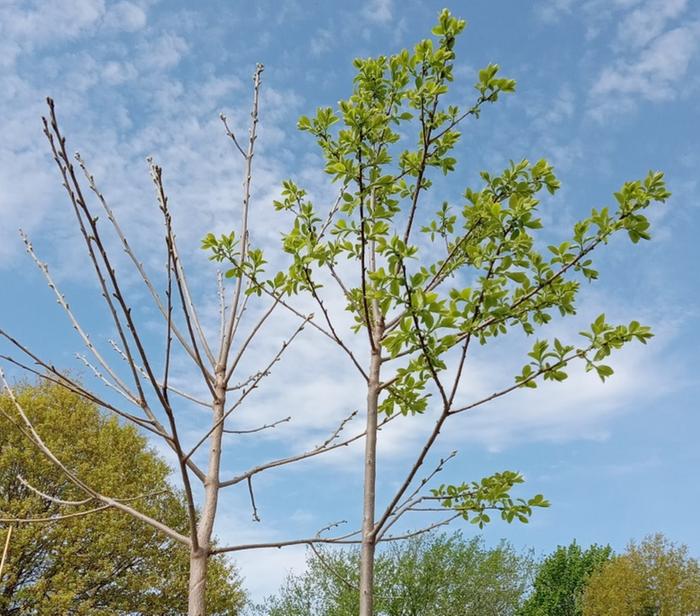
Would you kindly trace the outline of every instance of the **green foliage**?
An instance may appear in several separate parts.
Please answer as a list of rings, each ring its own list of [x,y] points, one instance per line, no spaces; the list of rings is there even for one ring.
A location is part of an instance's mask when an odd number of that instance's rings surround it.
[[[633,542],[628,547],[625,553],[607,562],[595,571],[588,581],[582,598],[583,616],[682,616],[700,613],[700,565],[696,559],[689,557],[685,546],[676,546],[659,533],[648,537],[638,545]]]
[[[476,524],[481,528],[491,520],[486,510],[499,510],[501,518],[510,523],[516,518],[523,523],[527,523],[534,507],[549,507],[550,503],[540,493],[529,499],[513,499],[510,495],[510,491],[515,485],[525,482],[521,475],[511,471],[506,471],[484,478],[478,482],[465,483],[459,486],[443,485],[432,491],[433,496],[439,499],[443,507],[457,511],[466,520],[470,520],[472,524]]]
[[[611,547],[594,545],[584,550],[575,542],[566,547],[560,546],[540,564],[534,583],[532,592],[517,616],[582,616],[581,597],[589,576],[601,568],[612,555]]]
[[[12,534],[8,557],[0,584],[0,613],[10,616],[103,615],[175,616],[186,613],[189,551],[125,513],[109,510],[53,522],[16,525]],[[132,428],[104,418],[92,404],[56,385],[23,386],[16,388],[16,395],[46,443],[71,470],[96,489],[115,498],[128,498],[143,494],[150,495],[137,501],[138,509],[183,532],[188,524],[184,501],[168,484],[169,467],[147,445],[146,440]],[[17,478],[21,477],[31,486],[52,497],[70,501],[85,498],[19,431],[6,417],[16,417],[16,411],[6,395],[0,398],[0,518],[47,518],[89,509],[95,504],[61,505],[39,496]],[[208,601],[211,614],[238,614],[245,599],[237,573],[222,559],[214,558],[209,569]],[[0,522],[0,540],[4,545],[8,524]]]
[[[506,616],[515,614],[529,582],[533,567],[532,557],[517,553],[505,542],[494,549],[485,549],[479,539],[464,540],[460,534],[423,536],[385,547],[376,560],[375,613],[391,616]],[[323,550],[320,558],[310,554],[306,573],[288,577],[278,595],[267,600],[254,613],[267,616],[356,616],[358,612],[358,568],[359,556],[356,551],[337,551]]]
[[[459,128],[466,119],[478,119],[485,108],[515,90],[515,81],[501,76],[497,64],[479,70],[474,101],[459,106],[445,100],[454,78],[455,41],[466,25],[445,10],[440,13],[434,36],[394,55],[357,59],[353,93],[336,108],[322,107],[311,117],[300,117],[298,128],[314,137],[323,155],[325,171],[339,189],[339,200],[328,209],[318,207],[293,179],[286,180],[274,209],[291,217],[290,227],[283,237],[283,249],[289,255],[290,267],[265,278],[263,253],[251,251],[246,263],[239,263],[232,236],[207,236],[203,242],[215,260],[231,262],[230,276],[245,276],[250,280],[249,292],[269,294],[276,298],[302,293],[312,296],[331,323],[319,294],[327,281],[337,281],[356,331],[367,332],[372,352],[382,354],[382,395],[378,410],[385,415],[424,413],[436,393],[444,415],[466,410],[453,405],[460,378],[451,389],[442,382],[458,374],[473,340],[481,344],[519,329],[530,335],[557,315],[573,316],[582,281],[592,281],[599,277],[591,254],[618,234],[626,234],[633,243],[650,238],[647,208],[670,197],[661,172],[650,171],[643,179],[625,182],[615,195],[616,207],[600,207],[574,225],[568,237],[542,251],[541,193],[555,194],[561,185],[548,161],[512,161],[501,172],[482,171],[480,186],[466,187],[460,203],[423,199],[432,186],[431,171],[452,174],[457,168],[455,149],[461,138]],[[652,335],[649,328],[633,321],[628,325],[609,324],[601,314],[578,341],[537,340],[513,387],[535,388],[541,380],[564,381],[571,361],[579,361],[605,381],[614,371],[604,360],[631,340],[645,343]],[[495,500],[476,483],[454,488],[463,497],[444,499],[442,503],[459,504],[480,525],[489,520],[482,510],[510,498],[506,492]],[[539,500],[501,506],[504,520],[524,520]],[[508,474],[498,474],[486,480],[499,485]],[[341,281],[349,269],[353,278]]]

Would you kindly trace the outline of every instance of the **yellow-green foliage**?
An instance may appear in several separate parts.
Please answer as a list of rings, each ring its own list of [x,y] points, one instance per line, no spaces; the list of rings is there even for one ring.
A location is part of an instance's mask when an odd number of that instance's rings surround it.
[[[14,525],[7,562],[0,583],[0,614],[51,616],[62,614],[86,616],[125,614],[162,616],[187,613],[188,550],[123,512],[108,510],[89,515],[48,523]],[[160,493],[134,502],[135,507],[184,532],[187,519],[183,500],[167,483],[169,468],[148,446],[146,440],[132,428],[105,417],[92,404],[56,385],[23,385],[17,388],[16,395],[42,438],[64,464],[95,490],[116,498],[127,498],[142,494]],[[19,475],[39,491],[64,500],[84,500],[85,494],[78,491],[7,418],[18,415],[7,395],[1,397],[0,423],[0,518],[42,518],[94,508],[100,503],[71,506],[55,504],[32,492],[17,479]],[[210,568],[209,602],[211,614],[237,614],[245,600],[236,572],[222,560],[214,560]],[[0,542],[4,545],[8,524],[0,523]]]
[[[646,539],[638,545],[631,543],[626,552],[606,563],[591,576],[583,596],[583,616],[687,616],[700,613],[700,566],[697,560],[688,556],[686,546],[677,547],[662,535],[658,534]]]

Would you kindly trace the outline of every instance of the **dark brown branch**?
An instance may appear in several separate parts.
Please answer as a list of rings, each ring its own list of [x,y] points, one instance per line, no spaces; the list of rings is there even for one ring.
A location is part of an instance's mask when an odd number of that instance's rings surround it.
[[[94,177],[90,172],[80,154],[76,152],[75,157],[84,173],[90,188],[97,197],[122,244],[123,249],[133,264],[147,288],[156,306],[165,319],[166,317],[166,310],[157,291],[151,281],[143,265],[136,256],[131,247],[118,221],[114,212],[109,205],[97,185]],[[196,359],[192,350],[177,326],[171,322],[173,332],[183,348],[192,359]]]
[[[253,513],[252,514],[253,521],[257,522],[261,522],[256,505],[252,483],[252,478],[248,476],[247,480],[247,484]]]

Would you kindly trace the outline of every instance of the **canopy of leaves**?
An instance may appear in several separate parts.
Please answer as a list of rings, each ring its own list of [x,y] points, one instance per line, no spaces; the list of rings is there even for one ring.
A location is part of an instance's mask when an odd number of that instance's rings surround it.
[[[185,614],[187,602],[188,550],[123,512],[108,510],[47,523],[14,524],[7,559],[0,583],[0,613],[10,616],[73,614],[83,616],[113,615],[156,616]],[[23,386],[17,388],[15,393],[42,437],[62,462],[88,484],[114,498],[123,499],[146,495],[138,500],[140,509],[174,528],[185,530],[187,517],[183,500],[168,484],[169,467],[158,458],[135,429],[104,418],[94,405],[56,385]],[[31,488],[63,501],[79,501],[85,497],[19,431],[16,411],[6,395],[0,398],[0,518],[49,518],[95,508],[95,504],[67,505],[49,501]],[[238,614],[245,598],[238,575],[224,560],[214,559],[209,569],[209,605],[211,614]],[[0,541],[4,545],[10,523],[1,522]]]
[[[485,549],[479,539],[466,540],[460,535],[433,534],[416,537],[407,541],[390,545],[381,552],[376,561],[375,603],[376,613],[388,616],[507,616],[515,614],[530,580],[534,563],[530,556],[518,554],[505,543],[494,549]],[[359,554],[355,551],[324,551],[317,556],[310,552],[307,571],[300,575],[290,575],[278,595],[269,599],[264,606],[259,606],[255,613],[268,616],[356,616],[360,608],[357,589]]]
[[[658,534],[647,538],[638,545],[631,543],[625,553],[607,562],[590,577],[583,596],[582,604],[584,616],[685,616],[700,614],[700,566],[697,560],[688,556],[686,546],[676,546],[662,535]]]
[[[463,186],[462,197],[448,201],[430,193],[436,174],[450,175],[457,170],[457,147],[469,122],[477,120],[488,106],[515,92],[516,81],[503,76],[493,63],[479,70],[471,99],[453,89],[456,40],[467,24],[443,9],[430,37],[394,55],[355,59],[356,74],[351,95],[335,108],[322,107],[312,116],[299,118],[298,127],[316,140],[323,158],[326,172],[339,191],[336,203],[320,204],[292,179],[285,181],[275,208],[290,218],[282,243],[290,264],[285,270],[266,276],[264,256],[259,249],[252,249],[242,261],[234,235],[207,235],[202,243],[215,260],[231,263],[227,276],[248,278],[250,293],[266,293],[278,299],[305,293],[317,303],[325,333],[345,350],[366,378],[366,374],[336,331],[337,316],[327,310],[328,286],[343,298],[356,330],[367,334],[371,352],[382,357],[380,414],[421,414],[437,403],[444,419],[522,387],[533,388],[542,380],[564,381],[570,364],[578,361],[605,381],[614,371],[605,361],[615,351],[631,341],[646,343],[652,336],[650,328],[635,321],[621,325],[610,324],[602,313],[580,337],[569,340],[536,340],[519,374],[510,375],[512,385],[485,399],[463,406],[455,402],[469,347],[518,330],[530,335],[557,315],[573,316],[582,282],[598,278],[593,253],[617,235],[625,235],[635,244],[650,238],[649,207],[670,197],[661,172],[650,171],[644,178],[624,183],[614,195],[615,206],[596,207],[550,246],[543,229],[542,200],[547,206],[561,185],[551,164],[545,159],[512,161],[502,170],[481,172],[479,185]],[[507,494],[503,519],[527,521],[532,508],[547,504],[543,497],[512,505]],[[470,504],[475,485],[465,484],[444,495],[443,505]],[[462,508],[459,513],[474,511],[477,524],[488,522],[479,501]],[[502,483],[503,475],[490,480]]]
[[[582,616],[580,600],[587,580],[592,573],[597,570],[611,557],[612,551],[610,547],[593,545],[585,551],[575,542],[567,547],[560,546],[540,564],[534,583],[533,591],[519,613],[519,616]]]

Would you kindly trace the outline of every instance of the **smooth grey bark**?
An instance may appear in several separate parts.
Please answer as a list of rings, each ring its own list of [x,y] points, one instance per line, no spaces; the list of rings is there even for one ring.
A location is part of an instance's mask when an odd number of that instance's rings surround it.
[[[197,530],[197,545],[192,548],[190,558],[189,596],[188,601],[188,616],[206,616],[206,601],[207,575],[213,529],[217,510],[220,487],[220,474],[225,405],[226,397],[226,384],[225,365],[219,364],[215,371],[215,398],[213,406],[213,417],[216,427],[211,435],[208,466],[204,486],[204,501],[202,511]]]
[[[360,569],[360,616],[373,616],[374,560],[376,542],[374,534],[376,490],[377,435],[378,403],[380,391],[380,376],[381,360],[380,351],[376,349],[372,351],[368,385],[365,452],[364,459],[364,483],[363,506],[362,539]]]

